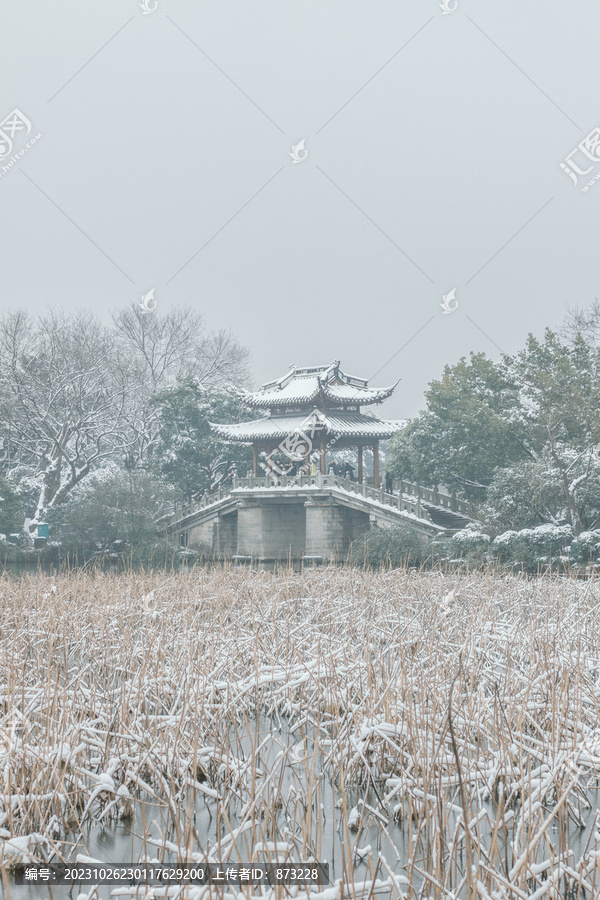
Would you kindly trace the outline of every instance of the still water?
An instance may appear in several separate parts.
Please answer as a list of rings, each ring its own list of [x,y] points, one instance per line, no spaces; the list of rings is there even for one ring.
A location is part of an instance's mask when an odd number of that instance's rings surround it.
[[[179,797],[176,811],[162,798],[138,797],[132,820],[93,824],[83,835],[67,834],[59,846],[62,857],[74,863],[79,854],[106,864],[128,865],[145,861],[166,864],[182,860],[231,864],[302,861],[314,860],[329,864],[330,883],[350,873],[355,884],[376,877],[386,880],[390,871],[405,878],[418,891],[424,879],[415,863],[415,842],[420,839],[406,801],[385,803],[386,785],[383,779],[361,784],[349,783],[342,792],[328,752],[332,742],[326,726],[290,729],[285,719],[261,717],[257,722],[241,724],[228,738],[241,778],[227,790],[219,790],[219,801],[200,791]],[[145,897],[145,888],[109,885],[49,886],[40,884],[18,885],[11,875],[0,887],[0,900],[65,900],[71,898]],[[585,825],[569,830],[569,844],[576,857],[583,851],[597,826],[598,789],[588,791],[589,809],[582,810]],[[493,822],[495,811],[493,802],[482,803]],[[549,828],[548,841],[558,842],[557,828]],[[156,886],[152,897],[167,897],[165,888]],[[448,829],[453,833],[459,813],[452,813]],[[427,872],[425,852],[419,862]],[[179,835],[175,822],[180,817]]]

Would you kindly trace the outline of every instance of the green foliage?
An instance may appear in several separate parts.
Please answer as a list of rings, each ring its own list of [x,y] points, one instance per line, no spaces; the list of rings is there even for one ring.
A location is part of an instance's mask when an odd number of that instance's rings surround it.
[[[8,535],[12,533],[22,532],[25,515],[23,501],[19,493],[8,480],[0,475],[0,533]]]
[[[68,500],[51,511],[48,517],[51,542],[59,541],[61,556],[77,557],[80,561],[120,551],[134,563],[147,561],[153,553],[164,554],[165,540],[158,521],[172,506],[172,489],[154,475],[142,469],[133,469],[129,473],[112,464],[92,473],[73,493]]]
[[[495,538],[491,546],[492,551],[499,561],[505,563],[521,564],[530,571],[534,571],[541,565],[545,565],[562,557],[568,557],[569,547],[573,539],[573,531],[570,525],[557,526],[549,524],[543,524],[533,529],[509,530]]]
[[[542,342],[530,334],[525,348],[510,361],[510,369],[515,380],[522,385],[518,415],[521,425],[526,431],[529,446],[538,451],[545,447],[560,444],[581,452],[600,441],[600,349],[589,345],[578,335],[571,344],[562,343],[555,333],[547,329]]]
[[[363,539],[364,543],[356,542],[352,546],[350,554],[350,561],[355,564],[362,565],[368,565],[376,568],[388,566],[394,567],[412,566],[424,564],[431,556],[431,541],[411,529],[404,526],[400,526],[386,529],[372,528]]]
[[[446,366],[441,380],[432,382],[426,394],[427,409],[389,442],[387,468],[396,478],[413,479],[425,485],[442,484],[467,499],[481,500],[482,492],[476,485],[489,485],[496,468],[527,457],[530,453],[524,443],[520,423],[514,421],[514,410],[518,403],[518,386],[505,367],[486,358],[484,354],[471,354],[469,363],[464,357],[453,367]]]
[[[493,533],[497,534],[510,529],[533,528],[544,523],[556,525],[564,524],[570,520],[569,508],[565,496],[564,484],[560,471],[546,449],[538,460],[522,462],[510,468],[497,470],[488,491],[485,505],[481,508],[481,516]],[[582,479],[572,494],[577,504],[578,518],[582,528],[588,530],[593,529],[600,521],[600,467],[594,459],[590,461],[587,455],[581,456],[575,451],[562,447],[561,454],[567,465],[571,463],[569,479]]]
[[[598,560],[600,557],[600,530],[581,532],[580,535],[575,539],[571,545],[571,557],[574,562],[583,564]]]
[[[159,410],[161,431],[158,442],[153,454],[152,465],[155,472],[176,489],[178,498],[186,501],[199,498],[206,491],[214,490],[235,467],[242,477],[252,466],[252,448],[237,444],[225,444],[212,433],[210,422],[224,424],[252,418],[233,389],[206,390],[193,378],[180,379],[176,387],[164,391],[153,398],[153,405]]]
[[[598,487],[594,488],[594,480],[600,485],[600,465],[595,447],[600,440],[600,348],[590,344],[579,334],[569,343],[562,343],[552,331],[546,330],[543,343],[530,335],[525,349],[512,360],[510,364],[515,377],[522,385],[518,415],[523,430],[536,458],[545,453],[550,460],[562,486],[564,506],[576,536],[589,525],[585,521],[597,517],[589,503],[598,494]]]
[[[538,460],[524,460],[509,468],[501,468],[497,469],[487,492],[486,502],[481,511],[481,517],[494,534],[499,534],[510,529],[517,530],[534,527],[545,522],[553,522],[557,525],[564,516],[565,503],[563,488],[558,473],[550,460],[545,456]]]
[[[486,559],[490,546],[490,536],[482,532],[477,524],[471,523],[463,529],[455,533],[447,542],[448,549],[453,559],[459,557],[467,560],[472,564],[476,564],[482,562]]]
[[[556,525],[567,518],[576,533],[594,528],[600,517],[600,461],[594,447],[600,442],[600,348],[577,334],[570,343],[562,342],[557,335],[547,329],[542,341],[530,335],[523,351],[496,364],[480,353],[445,369],[442,380],[432,382],[426,396],[427,408],[391,441],[387,467],[397,478],[414,479],[426,485],[441,484],[480,504],[487,498],[486,521],[494,530],[531,528],[542,522]]]

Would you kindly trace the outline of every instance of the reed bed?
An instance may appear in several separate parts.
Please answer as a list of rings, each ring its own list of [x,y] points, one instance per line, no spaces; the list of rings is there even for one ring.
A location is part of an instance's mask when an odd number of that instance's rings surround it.
[[[96,573],[0,580],[0,866],[5,872],[25,859],[77,859],[92,828],[129,821],[140,859],[179,859],[199,861],[314,860],[330,862],[336,883],[308,891],[311,898],[388,896],[512,900],[516,898],[600,898],[600,588],[593,580],[394,570],[377,572],[333,567],[297,573],[215,569],[173,575]],[[169,888],[172,897],[234,896],[221,887]],[[135,888],[118,888],[115,896],[135,895]],[[288,888],[289,895],[305,894],[308,889]]]

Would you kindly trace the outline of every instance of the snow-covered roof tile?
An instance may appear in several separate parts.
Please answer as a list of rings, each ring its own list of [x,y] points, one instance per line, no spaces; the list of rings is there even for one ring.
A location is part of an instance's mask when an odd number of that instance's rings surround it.
[[[311,404],[319,398],[340,405],[364,405],[381,402],[391,395],[397,384],[379,389],[368,388],[367,380],[347,375],[339,367],[339,360],[334,360],[330,365],[307,368],[291,367],[289,372],[280,379],[264,384],[259,391],[244,393],[243,398],[249,406],[261,408],[273,408],[285,406],[297,406]]]
[[[400,421],[382,420],[374,416],[353,412],[324,412],[316,410],[312,413],[316,418],[311,420],[306,414],[275,416],[268,416],[252,421],[226,425],[211,424],[211,428],[224,439],[239,442],[266,441],[281,441],[295,434],[306,434],[313,438],[314,434],[325,433],[328,438],[337,437],[363,437],[381,439],[393,436],[405,423]]]

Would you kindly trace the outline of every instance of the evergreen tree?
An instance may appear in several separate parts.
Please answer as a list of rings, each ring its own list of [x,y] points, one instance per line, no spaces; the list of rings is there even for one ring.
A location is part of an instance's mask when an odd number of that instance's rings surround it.
[[[24,513],[23,504],[18,493],[9,483],[4,477],[0,476],[0,534],[10,534],[22,531],[25,517]]]
[[[165,480],[177,489],[180,499],[188,501],[200,497],[204,492],[215,490],[236,468],[239,475],[244,476],[252,467],[252,448],[237,444],[226,444],[211,431],[210,423],[229,423],[247,419],[250,415],[233,387],[207,390],[194,378],[179,379],[177,386],[166,390],[155,396],[152,402],[159,411],[160,433],[152,458],[152,466]]]
[[[519,403],[519,386],[504,364],[496,364],[482,353],[472,353],[469,361],[463,358],[453,366],[446,366],[441,380],[432,382],[426,394],[426,409],[389,442],[386,467],[396,478],[413,479],[424,485],[441,484],[469,499],[482,500],[481,486],[486,487],[491,483],[495,469],[531,457],[531,452],[521,426],[513,414]]]

